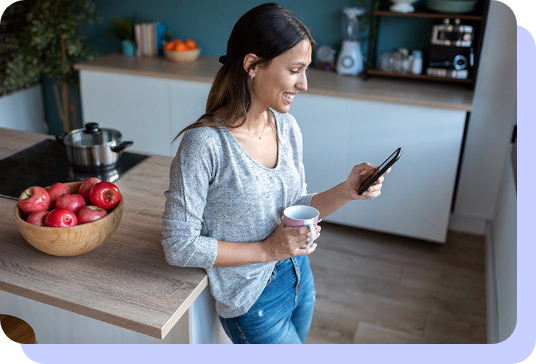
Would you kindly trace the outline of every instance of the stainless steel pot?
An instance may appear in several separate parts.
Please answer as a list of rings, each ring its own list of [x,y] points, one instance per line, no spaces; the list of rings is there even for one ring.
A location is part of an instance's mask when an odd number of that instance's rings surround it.
[[[84,171],[95,171],[104,170],[115,167],[123,150],[132,145],[133,141],[126,141],[122,142],[121,134],[118,130],[106,128],[100,128],[97,123],[87,123],[84,128],[74,130],[68,133],[60,133],[56,136],[56,140],[65,146],[68,160],[71,165],[77,169]]]

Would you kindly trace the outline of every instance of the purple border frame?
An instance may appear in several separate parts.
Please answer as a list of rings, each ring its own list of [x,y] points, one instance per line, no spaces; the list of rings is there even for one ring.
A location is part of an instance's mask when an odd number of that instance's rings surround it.
[[[299,361],[316,362],[332,362],[337,359],[365,362],[380,362],[443,363],[477,362],[494,363],[511,363],[523,361],[532,353],[535,345],[534,295],[530,283],[535,271],[532,259],[536,256],[534,247],[529,242],[535,240],[530,229],[531,225],[532,206],[536,205],[535,193],[529,184],[536,175],[531,168],[520,168],[518,172],[518,192],[523,198],[518,200],[518,267],[518,323],[512,336],[500,344],[454,345],[431,344],[427,345],[318,345],[294,346],[256,346],[212,345],[208,347],[201,345],[46,345],[22,345],[23,350],[30,359],[40,363],[129,363],[166,362],[171,360],[185,362],[236,362],[238,354],[242,360],[251,360],[257,363],[272,363],[282,355],[289,359],[298,355]],[[517,83],[518,107],[518,165],[527,166],[532,164],[528,153],[536,128],[531,111],[534,102],[529,90],[536,84],[536,49],[534,40],[527,30],[518,26],[518,72]]]

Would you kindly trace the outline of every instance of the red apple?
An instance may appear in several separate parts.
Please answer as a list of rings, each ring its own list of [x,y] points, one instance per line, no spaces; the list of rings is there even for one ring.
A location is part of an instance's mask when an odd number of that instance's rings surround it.
[[[32,213],[27,217],[26,221],[31,224],[38,226],[43,226],[46,217],[49,213],[49,211],[36,211]]]
[[[50,205],[50,197],[48,193],[44,188],[37,186],[32,186],[23,191],[19,197],[18,202],[19,207],[24,214],[28,215],[35,211],[45,211],[49,209]]]
[[[103,217],[107,214],[106,210],[96,206],[90,205],[82,207],[77,215],[78,220],[78,224],[88,223],[89,222],[94,221]]]
[[[78,191],[79,194],[83,196],[86,201],[87,204],[90,204],[89,195],[91,188],[101,181],[99,178],[95,177],[90,177],[86,179],[85,179],[81,185]]]
[[[116,206],[119,202],[121,198],[121,194],[117,186],[112,183],[108,182],[101,182],[92,187],[89,196],[90,200],[92,204],[104,209],[108,210]]]
[[[75,213],[71,211],[63,209],[56,208],[49,213],[45,219],[45,226],[54,227],[67,227],[77,225],[77,217]]]
[[[85,201],[82,195],[78,194],[65,194],[58,197],[56,201],[56,209],[63,209],[71,211],[76,214],[80,209],[86,205]]]
[[[54,208],[55,206],[56,201],[59,196],[66,194],[71,194],[72,192],[68,186],[62,183],[54,183],[47,191],[51,199],[51,201],[50,208]]]

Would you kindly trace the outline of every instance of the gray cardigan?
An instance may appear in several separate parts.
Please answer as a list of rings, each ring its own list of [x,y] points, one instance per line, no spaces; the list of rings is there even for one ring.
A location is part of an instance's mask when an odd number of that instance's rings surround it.
[[[282,114],[273,111],[276,121],[279,140],[277,165],[273,170],[260,165],[246,152],[226,128],[202,127],[185,132],[176,156],[171,164],[169,190],[165,192],[166,202],[163,218],[162,244],[167,262],[172,265],[187,267],[200,267],[205,269],[208,275],[212,294],[215,299],[217,313],[224,318],[236,317],[247,312],[263,291],[276,262],[260,263],[234,267],[213,268],[217,253],[217,240],[237,242],[262,241],[269,237],[281,221],[282,213],[286,207],[299,204],[310,205],[313,194],[307,194],[302,156],[303,148],[301,131],[294,117],[288,113]]]

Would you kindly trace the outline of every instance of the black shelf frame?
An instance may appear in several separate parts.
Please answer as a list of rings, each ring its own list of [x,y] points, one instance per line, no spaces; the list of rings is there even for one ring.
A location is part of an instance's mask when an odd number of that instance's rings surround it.
[[[458,14],[435,12],[425,8],[423,4],[417,7],[415,12],[407,13],[394,12],[389,10],[391,3],[389,0],[371,0],[371,10],[369,14],[369,21],[370,27],[368,43],[367,58],[365,69],[361,75],[365,80],[372,76],[401,78],[403,79],[422,80],[436,82],[443,82],[464,84],[473,90],[476,85],[480,60],[480,56],[488,15],[490,0],[480,0],[474,12],[470,13],[462,13]],[[417,75],[413,74],[393,73],[381,71],[376,67],[377,63],[377,57],[378,37],[381,20],[387,17],[399,17],[406,18],[410,21],[415,18],[442,19],[449,18],[469,22],[477,26],[476,33],[477,37],[473,43],[475,56],[474,63],[470,78],[465,79],[431,76],[424,74]],[[423,64],[423,72],[426,68],[426,64]]]

